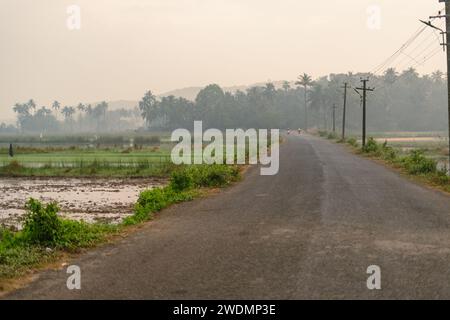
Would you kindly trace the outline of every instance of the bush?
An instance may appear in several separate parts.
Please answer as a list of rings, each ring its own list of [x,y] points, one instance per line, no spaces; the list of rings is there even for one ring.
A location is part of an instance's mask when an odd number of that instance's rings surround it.
[[[352,146],[354,147],[358,147],[358,143],[356,139],[357,138],[352,138],[354,137],[347,139],[347,143]]]
[[[402,162],[404,166],[410,174],[416,175],[433,173],[437,173],[437,162],[424,156],[424,150],[413,150],[410,154],[402,159]]]
[[[338,135],[336,133],[332,132],[327,135],[327,139],[331,140],[338,139]]]
[[[143,191],[140,195],[138,200],[135,206],[135,211],[134,215],[124,219],[123,225],[133,225],[145,221],[152,219],[154,213],[158,212],[172,204],[186,201],[190,201],[194,199],[194,192],[184,192],[176,191],[170,186],[166,187]]]
[[[379,144],[376,142],[374,138],[370,137],[367,142],[363,149],[363,152],[367,153],[380,155],[381,153]]]
[[[50,203],[44,207],[40,202],[34,199],[30,199],[26,205],[27,212],[25,216],[23,233],[28,242],[32,244],[51,246],[56,244],[60,235],[61,229],[61,222],[57,215],[59,209],[56,203]]]
[[[191,174],[188,170],[177,170],[172,173],[170,181],[170,185],[172,189],[178,191],[182,191],[190,189],[194,186],[194,182],[193,178]]]
[[[237,166],[217,165],[195,165],[197,166],[192,166],[185,169],[192,175],[193,181],[195,186],[200,188],[205,187],[222,187],[227,185],[232,182],[237,180],[239,176],[239,170]]]
[[[90,247],[103,240],[105,236],[118,230],[117,226],[105,224],[91,224],[84,222],[75,221],[71,220],[61,219],[61,230],[56,245],[57,247],[72,250],[79,248],[83,248]]]
[[[222,187],[239,178],[239,169],[237,166],[217,165],[194,165],[192,166],[183,167],[172,173],[169,186],[166,187],[143,191],[140,195],[135,207],[134,215],[129,217],[124,220],[124,225],[133,225],[153,218],[153,214],[175,203],[193,200],[196,194],[193,188],[212,187]]]
[[[392,162],[396,160],[398,156],[397,152],[393,147],[389,146],[388,147],[387,141],[385,141],[381,148],[383,159]]]

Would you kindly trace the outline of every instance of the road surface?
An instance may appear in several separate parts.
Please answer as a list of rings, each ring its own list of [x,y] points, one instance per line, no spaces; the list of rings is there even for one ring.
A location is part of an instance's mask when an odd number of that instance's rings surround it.
[[[120,242],[91,251],[70,263],[81,267],[82,290],[70,292],[66,286],[67,275],[65,270],[42,272],[36,281],[7,297],[13,299],[123,299],[342,299],[450,298],[450,197],[411,182],[379,164],[352,154],[342,146],[310,136],[291,136],[281,147],[280,173],[275,176],[260,176],[258,168],[251,168],[244,181],[213,196],[169,208],[155,220]],[[373,291],[367,289],[367,268],[374,264],[381,268],[382,289]]]

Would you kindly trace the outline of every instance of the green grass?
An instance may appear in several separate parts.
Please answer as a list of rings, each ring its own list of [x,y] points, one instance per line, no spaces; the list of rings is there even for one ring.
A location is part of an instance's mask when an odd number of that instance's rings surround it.
[[[172,173],[170,184],[163,188],[159,188],[143,191],[140,195],[135,207],[133,215],[127,218],[119,225],[114,225],[98,223],[91,224],[59,218],[57,214],[59,209],[56,203],[43,204],[38,201],[32,199],[26,204],[27,213],[25,217],[23,231],[13,232],[0,227],[0,281],[20,276],[35,267],[55,260],[64,252],[75,252],[84,248],[90,248],[105,242],[112,236],[120,233],[130,226],[152,219],[156,213],[173,204],[192,200],[201,195],[204,188],[211,188],[224,187],[240,178],[240,170],[237,166],[215,165],[200,165],[196,166],[180,166]]]
[[[0,134],[0,144],[8,144],[10,143],[28,145],[37,145],[35,144],[51,146],[52,145],[84,145],[88,144],[103,145],[118,145],[127,144],[132,142],[139,145],[157,145],[164,141],[169,141],[170,134],[165,132],[155,133],[141,133],[127,132],[129,133],[111,134],[106,133],[78,134],[44,134],[41,139],[40,134]]]
[[[0,177],[101,177],[110,178],[131,177],[135,178],[140,177],[157,176],[161,177],[166,176],[171,173],[174,167],[171,163],[157,163],[146,161],[137,162],[132,165],[126,164],[123,165],[113,164],[109,162],[101,162],[95,161],[91,163],[80,162],[80,163],[66,167],[64,166],[54,166],[49,164],[39,168],[27,167],[18,162],[12,161],[8,165],[0,167]]]
[[[85,149],[76,147],[68,148],[60,148],[56,147],[46,148],[38,148],[23,147],[15,149],[15,153],[13,158],[9,157],[7,149],[0,149],[0,176],[25,177],[34,176],[49,177],[53,176],[64,177],[92,176],[105,177],[139,177],[152,175],[157,176],[166,175],[171,172],[170,151],[169,147],[158,147],[137,149],[133,148],[122,149],[118,148],[90,149]]]

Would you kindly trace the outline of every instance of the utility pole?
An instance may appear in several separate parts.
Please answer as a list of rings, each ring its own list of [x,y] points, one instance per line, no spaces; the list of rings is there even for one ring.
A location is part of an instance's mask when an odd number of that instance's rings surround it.
[[[368,81],[369,83],[369,79],[361,79],[362,84],[363,82],[363,87],[361,88],[356,88],[356,90],[362,90],[363,92],[363,111],[362,130],[362,143],[363,149],[366,145],[366,117],[367,95],[367,91],[374,91],[374,89],[372,88],[368,88],[367,85]]]
[[[336,104],[333,104],[333,133],[337,132],[336,131]]]
[[[443,43],[441,44],[447,52],[447,85],[448,93],[447,91],[448,101],[448,120],[449,132],[448,136],[449,140],[449,174],[450,172],[450,54],[449,50],[450,38],[450,0],[439,0],[440,3],[443,2],[445,3],[445,13],[443,16],[440,11],[438,16],[431,16],[430,19],[442,18],[446,18],[446,29],[445,31],[433,25],[431,21],[427,22],[421,20],[421,22],[427,25],[432,28],[436,29],[440,31],[443,37]]]
[[[343,90],[344,88],[344,98],[343,113],[342,130],[342,140],[345,140],[345,136],[346,122],[346,113],[347,95],[348,84],[346,81],[344,84]]]
[[[449,142],[449,166],[448,170],[450,170],[450,54],[448,46],[450,42],[450,9],[450,3],[449,0],[445,1],[445,7],[446,25],[446,29],[445,36],[446,34],[446,39],[445,43],[443,43],[444,48],[448,49],[447,50],[447,77],[448,99],[448,110]]]

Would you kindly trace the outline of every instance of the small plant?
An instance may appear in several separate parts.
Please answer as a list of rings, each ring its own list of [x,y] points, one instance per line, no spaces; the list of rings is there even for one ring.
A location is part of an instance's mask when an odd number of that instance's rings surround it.
[[[393,147],[389,146],[388,147],[387,141],[385,141],[381,148],[382,154],[384,160],[393,162],[397,159],[398,155],[396,150]]]
[[[363,152],[376,155],[380,155],[381,153],[380,147],[378,143],[376,142],[374,138],[370,137],[367,142],[365,146],[363,148]]]
[[[352,137],[350,138],[348,138],[347,141],[348,144],[354,147],[358,147],[358,143],[356,139],[357,138]]]
[[[336,133],[332,132],[327,135],[327,139],[332,140],[338,139],[338,137]]]
[[[61,222],[57,214],[59,209],[56,203],[50,203],[43,207],[42,203],[34,199],[30,199],[26,205],[27,212],[25,216],[24,227],[24,236],[30,244],[46,245],[51,246],[56,244],[60,235],[61,227]]]
[[[402,162],[404,166],[410,174],[416,175],[433,173],[437,173],[437,162],[424,156],[424,150],[413,150],[410,154],[402,159]]]
[[[170,185],[174,191],[182,191],[190,189],[194,186],[194,181],[191,173],[187,170],[177,170],[172,173],[170,181]]]

